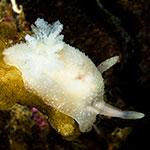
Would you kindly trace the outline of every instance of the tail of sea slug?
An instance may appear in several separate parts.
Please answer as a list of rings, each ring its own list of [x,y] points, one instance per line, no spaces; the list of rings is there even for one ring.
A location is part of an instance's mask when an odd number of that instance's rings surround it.
[[[95,105],[96,109],[99,111],[100,115],[103,115],[113,117],[117,117],[125,119],[140,119],[144,117],[145,115],[142,113],[134,111],[123,111],[106,103],[104,102],[100,103],[99,103]]]

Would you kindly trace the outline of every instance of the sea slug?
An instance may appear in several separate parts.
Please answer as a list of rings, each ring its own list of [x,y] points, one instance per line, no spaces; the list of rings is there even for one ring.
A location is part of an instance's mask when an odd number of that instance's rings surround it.
[[[91,129],[93,124],[95,121],[98,114],[129,119],[138,119],[144,117],[144,114],[142,113],[131,111],[122,111],[110,105],[105,103],[103,99],[104,93],[104,84],[103,79],[101,74],[115,64],[118,60],[118,56],[116,56],[106,60],[97,67],[93,63],[88,56],[87,56],[79,50],[67,44],[63,40],[63,35],[60,34],[64,26],[58,21],[53,24],[49,24],[43,19],[38,18],[35,22],[35,25],[31,26],[32,30],[35,34],[31,35],[26,34],[25,38],[26,42],[18,44],[4,50],[3,53],[4,57],[4,62],[9,65],[15,66],[22,72],[22,76],[24,83],[25,87],[41,97],[45,104],[53,107],[63,113],[71,117],[76,120],[79,125],[81,132],[87,132]]]

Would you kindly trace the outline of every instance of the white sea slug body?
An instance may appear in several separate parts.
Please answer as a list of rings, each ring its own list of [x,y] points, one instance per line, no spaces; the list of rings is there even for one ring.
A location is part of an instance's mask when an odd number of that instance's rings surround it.
[[[103,79],[101,74],[108,69],[117,62],[118,56],[113,57],[105,61],[97,67],[93,63],[86,55],[77,49],[63,42],[63,35],[59,35],[63,27],[58,20],[52,25],[50,25],[42,19],[38,18],[35,23],[35,27],[33,24],[31,27],[34,33],[33,35],[26,35],[25,37],[26,43],[17,44],[3,51],[4,59],[5,63],[17,67],[22,73],[23,80],[26,88],[32,90],[36,94],[40,96],[46,104],[51,106],[55,108],[61,112],[73,118],[78,122],[80,130],[83,132],[89,131],[96,119],[96,115],[100,114],[110,116],[123,118],[130,119],[135,119],[142,118],[144,114],[136,112],[130,111],[124,112],[107,104],[103,100],[104,90],[104,86]]]

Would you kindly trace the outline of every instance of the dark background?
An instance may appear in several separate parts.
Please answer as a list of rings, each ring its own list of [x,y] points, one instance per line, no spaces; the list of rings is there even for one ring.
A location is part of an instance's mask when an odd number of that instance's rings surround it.
[[[114,118],[108,118],[102,116],[98,117],[96,124],[101,134],[99,135],[93,130],[89,133],[80,134],[79,141],[88,147],[78,148],[79,143],[70,144],[69,142],[64,140],[54,131],[48,135],[49,149],[82,149],[105,150],[120,149],[118,150],[148,149],[149,147],[150,116],[149,112],[150,86],[150,11],[150,1],[146,0],[100,0],[102,1],[91,0],[17,0],[17,3],[23,5],[25,16],[29,26],[39,17],[44,19],[50,23],[52,23],[58,20],[64,25],[64,29],[62,33],[64,36],[64,41],[69,44],[79,49],[88,55],[93,61],[97,65],[106,59],[112,56],[119,55],[120,59],[119,63],[112,68],[103,75],[105,82],[105,99],[112,104],[123,109],[127,109],[139,111],[145,113],[146,116],[140,120],[125,120]],[[132,132],[126,137],[122,137],[122,139],[119,143],[116,137],[112,140],[110,134],[117,128],[124,128],[126,127],[132,127]],[[114,148],[113,145],[113,140],[118,143],[118,147]],[[54,148],[54,144],[60,146]],[[39,140],[33,142],[38,142]]]
[[[97,65],[104,60],[111,56],[118,55],[120,56],[120,63],[115,66],[109,73],[104,73],[104,79],[106,79],[106,92],[112,89],[116,92],[116,86],[119,91],[119,95],[123,100],[128,108],[131,106],[136,110],[145,113],[146,117],[141,120],[132,122],[133,130],[125,142],[121,145],[120,150],[133,149],[145,149],[149,146],[148,139],[150,128],[149,102],[150,96],[149,97],[150,89],[150,39],[149,41],[150,33],[150,3],[146,0],[138,0],[140,1],[133,0],[129,1],[125,0],[100,0],[103,7],[99,8],[95,0],[76,0],[72,1],[68,0],[47,0],[42,1],[38,0],[29,0],[23,1],[20,0],[19,3],[23,5],[26,18],[29,23],[33,23],[37,17],[43,18],[51,23],[59,19],[64,26],[63,34],[65,35],[65,41],[71,45],[78,48],[87,54],[94,62]],[[120,127],[121,120],[115,122],[119,122]],[[88,137],[91,134],[87,134]]]

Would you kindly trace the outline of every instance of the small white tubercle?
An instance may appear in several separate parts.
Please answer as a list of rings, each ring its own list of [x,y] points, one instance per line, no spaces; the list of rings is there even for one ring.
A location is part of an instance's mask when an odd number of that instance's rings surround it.
[[[60,33],[63,27],[61,23],[58,21],[51,25],[46,22],[42,19],[38,18],[35,23],[35,27],[33,24],[31,27],[34,33],[33,35],[26,35],[25,38],[26,42],[24,43],[17,44],[3,51],[4,59],[6,64],[14,66],[18,68],[22,73],[23,80],[26,88],[33,91],[36,94],[41,97],[44,103],[55,108],[59,111],[75,119],[79,125],[80,130],[83,132],[87,132],[91,129],[93,124],[95,121],[98,114],[110,116],[115,117],[119,117],[127,119],[137,119],[142,118],[145,114],[134,112],[124,112],[118,109],[107,104],[103,101],[104,89],[104,84],[103,79],[101,73],[107,70],[117,62],[118,56],[113,57],[105,61],[97,67],[94,64],[86,55],[77,49],[63,42],[63,37]]]

